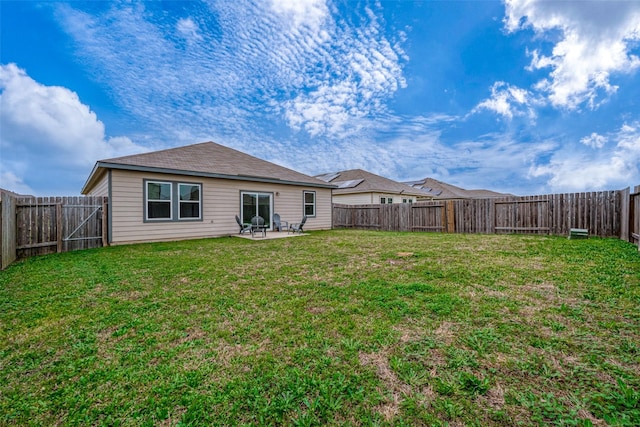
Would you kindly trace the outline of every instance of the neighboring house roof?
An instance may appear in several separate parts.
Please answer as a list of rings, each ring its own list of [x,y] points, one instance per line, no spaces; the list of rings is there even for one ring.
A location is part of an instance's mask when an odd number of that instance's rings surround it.
[[[436,199],[458,199],[481,198],[494,198],[510,196],[512,194],[500,193],[489,190],[480,189],[468,190],[431,178],[426,178],[422,180],[408,182],[404,183],[424,192],[428,195]]]
[[[32,198],[35,196],[29,195],[24,195],[13,192],[12,191],[1,188],[0,189],[0,194],[4,193],[12,197],[17,198],[17,197],[24,198]]]
[[[412,196],[424,196],[423,192],[405,184],[359,169],[350,170],[331,173],[315,176],[319,179],[337,186],[332,192],[335,195],[346,194],[365,193],[374,192]]]
[[[181,147],[115,158],[97,161],[81,193],[87,192],[104,171],[110,169],[116,169],[177,174],[204,177],[308,186],[326,188],[333,188],[334,186],[318,179],[213,142],[206,142]]]

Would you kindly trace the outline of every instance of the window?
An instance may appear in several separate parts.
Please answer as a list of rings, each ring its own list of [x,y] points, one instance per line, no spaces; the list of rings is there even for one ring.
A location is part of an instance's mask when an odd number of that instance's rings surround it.
[[[393,198],[387,198],[387,202],[388,204],[392,204],[393,202]]]
[[[387,203],[386,202],[386,198],[385,197],[381,197],[380,199],[380,203],[383,204]]]
[[[200,196],[200,184],[178,184],[179,194],[179,219],[198,219],[201,217],[200,212],[201,201]]]
[[[163,182],[148,181],[146,184],[146,196],[147,202],[146,219],[151,220],[170,220],[172,217],[172,194],[171,183]]]
[[[273,203],[273,193],[265,193],[242,191],[241,194],[241,217],[243,223],[251,223],[252,218],[257,215],[262,217],[265,221],[265,224],[270,226],[272,221]]]
[[[202,203],[201,184],[188,183],[166,182],[145,180],[145,221],[168,221],[191,220],[202,220]]]
[[[303,196],[304,198],[304,215],[308,216],[315,217],[316,213],[316,193],[312,191],[305,191]]]
[[[413,199],[411,198],[403,198],[402,201],[402,203],[409,203],[409,204],[413,203]]]

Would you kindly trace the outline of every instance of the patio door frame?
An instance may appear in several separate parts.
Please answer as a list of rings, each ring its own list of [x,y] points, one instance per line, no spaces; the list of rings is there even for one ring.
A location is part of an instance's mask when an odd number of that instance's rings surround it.
[[[260,212],[260,199],[266,196],[269,200],[268,207],[269,209],[268,214],[268,218],[263,215],[259,215],[265,219],[265,224],[269,226],[267,230],[272,230],[274,193],[272,192],[242,190],[240,190],[240,215],[243,223],[247,223],[250,222],[251,218]],[[256,205],[252,205],[254,209],[249,213],[245,213],[245,195],[255,196]]]

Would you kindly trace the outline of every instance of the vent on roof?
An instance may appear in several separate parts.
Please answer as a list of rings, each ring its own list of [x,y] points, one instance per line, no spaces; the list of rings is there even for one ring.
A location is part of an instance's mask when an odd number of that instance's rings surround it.
[[[357,179],[355,180],[351,180],[336,182],[333,184],[337,185],[339,189],[353,188],[360,184],[360,183],[364,181],[364,179]]]

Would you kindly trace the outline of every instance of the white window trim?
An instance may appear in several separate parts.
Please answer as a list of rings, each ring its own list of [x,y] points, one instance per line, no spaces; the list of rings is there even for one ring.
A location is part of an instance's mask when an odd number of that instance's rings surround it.
[[[144,204],[144,215],[145,221],[155,222],[156,221],[173,221],[173,187],[171,182],[164,181],[146,180],[144,184],[145,191]],[[170,197],[168,201],[159,199],[150,199],[148,192],[149,188],[149,184],[168,184],[171,188]],[[169,211],[170,213],[169,217],[157,218],[149,218],[149,202],[157,202],[166,203],[168,202],[170,207]]]
[[[143,196],[143,222],[147,223],[166,222],[164,223],[177,222],[203,221],[203,184],[198,182],[165,181],[150,179],[144,179],[143,182],[144,191]],[[199,186],[199,217],[180,217],[180,200],[179,185]],[[171,186],[170,200],[165,200],[149,199],[148,192],[150,183],[161,184],[167,184]],[[170,216],[162,218],[149,218],[149,205],[150,200],[152,202],[170,202]],[[185,201],[188,203],[197,203],[190,201]]]
[[[303,191],[303,215],[304,215],[308,217],[316,217],[317,209],[317,196],[315,191]],[[307,203],[306,200],[306,195],[308,194],[313,194],[313,203]],[[313,214],[310,214],[312,215],[306,213],[307,209],[307,206],[312,206],[313,208]]]
[[[198,220],[202,219],[202,185],[197,183],[189,183],[181,182],[177,183],[178,209],[178,219],[183,221],[194,220]],[[180,186],[197,186],[199,189],[199,197],[198,201],[185,200],[185,201],[180,200]],[[180,207],[182,203],[198,204],[198,217],[183,217],[179,214],[181,210]]]

